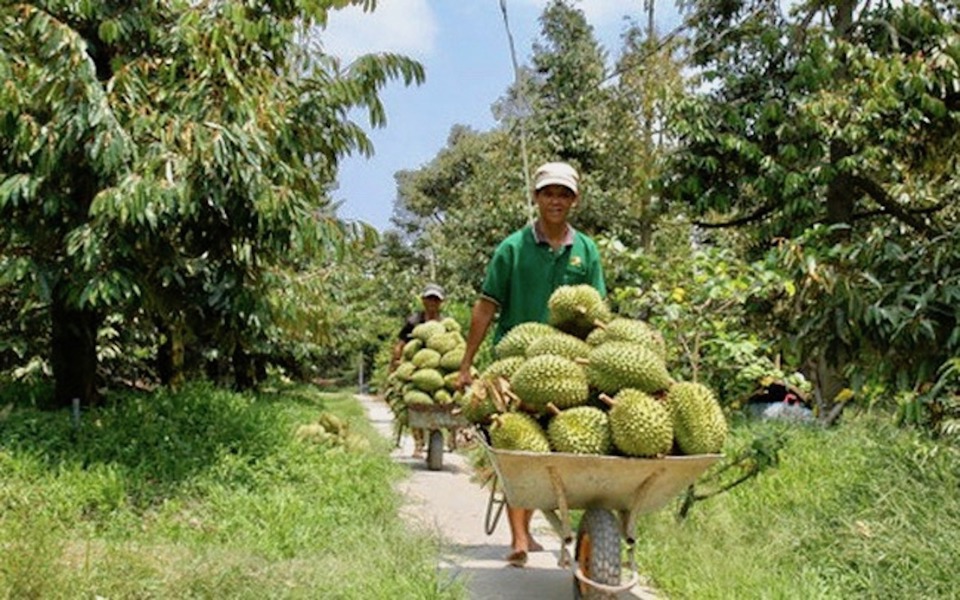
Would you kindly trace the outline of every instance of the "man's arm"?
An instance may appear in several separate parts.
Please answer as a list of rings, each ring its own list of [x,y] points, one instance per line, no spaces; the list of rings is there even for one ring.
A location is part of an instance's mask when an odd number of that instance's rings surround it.
[[[399,364],[402,356],[403,349],[406,343],[403,339],[399,339],[396,343],[393,349],[389,368],[389,372],[393,372]]]
[[[472,310],[470,327],[468,333],[464,355],[460,365],[457,387],[461,390],[472,382],[471,368],[476,354],[482,342],[497,311],[497,305],[490,299],[481,296],[476,302]]]

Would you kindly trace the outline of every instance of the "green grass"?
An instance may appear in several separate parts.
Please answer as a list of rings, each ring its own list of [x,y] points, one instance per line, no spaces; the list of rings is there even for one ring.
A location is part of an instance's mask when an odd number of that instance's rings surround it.
[[[180,392],[114,396],[107,407],[85,413],[75,432],[67,412],[42,413],[22,406],[0,424],[0,567],[0,597],[7,598],[365,598],[461,598],[463,589],[445,587],[437,571],[436,544],[407,531],[398,517],[398,498],[391,486],[404,472],[389,460],[387,444],[366,424],[361,407],[347,394],[323,394],[309,387],[293,387],[243,396],[197,383]],[[297,440],[297,426],[314,421],[323,410],[338,415],[368,441],[345,446]]]
[[[637,555],[640,572],[652,577],[654,585],[671,598],[721,599],[734,598],[790,599],[891,598],[960,598],[956,584],[960,561],[960,457],[955,448],[934,445],[920,436],[896,429],[876,419],[863,416],[832,430],[758,422],[737,427],[732,448],[774,428],[782,431],[788,439],[777,468],[763,472],[759,478],[706,501],[696,504],[686,520],[677,524],[675,506],[641,518]]]
[[[35,412],[28,395],[0,425],[0,598],[375,598],[452,599],[466,597],[460,584],[451,588],[437,568],[437,542],[410,532],[398,518],[399,499],[392,486],[405,472],[388,458],[388,444],[369,428],[360,405],[347,394],[324,394],[311,387],[282,387],[255,395],[240,395],[197,383],[178,393],[126,394],[112,398],[108,407],[83,414],[80,430],[73,431],[68,412]],[[670,599],[724,599],[959,598],[955,583],[960,561],[960,458],[956,449],[890,426],[885,420],[851,416],[831,430],[771,423],[737,422],[727,449],[729,455],[758,437],[778,433],[786,439],[779,466],[730,491],[695,505],[684,522],[674,520],[679,501],[640,519],[636,555],[640,572]],[[347,447],[301,441],[294,434],[298,426],[313,421],[324,411],[339,415],[368,441]]]

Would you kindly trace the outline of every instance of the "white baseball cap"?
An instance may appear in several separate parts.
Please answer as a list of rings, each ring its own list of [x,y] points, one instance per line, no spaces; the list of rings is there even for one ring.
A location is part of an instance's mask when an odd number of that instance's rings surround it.
[[[568,188],[576,194],[579,194],[578,183],[579,185],[579,176],[577,171],[570,165],[564,162],[547,162],[536,169],[534,177],[534,186],[535,190],[539,190],[548,185],[560,185]]]
[[[437,284],[433,283],[428,283],[424,288],[421,294],[421,298],[431,297],[435,297],[440,300],[444,300],[444,291],[442,287]]]

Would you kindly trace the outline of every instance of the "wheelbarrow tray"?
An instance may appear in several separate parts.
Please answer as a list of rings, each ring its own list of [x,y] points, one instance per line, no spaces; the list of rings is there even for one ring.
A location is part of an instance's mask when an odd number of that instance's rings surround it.
[[[470,423],[459,413],[459,406],[453,403],[447,404],[408,404],[408,424],[410,428],[433,430],[466,428]]]
[[[536,453],[495,449],[485,444],[507,501],[512,506],[545,511],[573,509],[601,508],[629,513],[634,515],[658,510],[691,484],[708,468],[721,458],[722,454],[708,454],[654,458],[633,458],[612,456],[559,453]]]

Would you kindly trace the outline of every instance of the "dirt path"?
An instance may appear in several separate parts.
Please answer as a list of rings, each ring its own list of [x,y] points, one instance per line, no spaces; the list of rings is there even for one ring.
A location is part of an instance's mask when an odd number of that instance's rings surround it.
[[[527,567],[520,569],[507,566],[503,558],[509,551],[509,531],[504,515],[491,536],[483,530],[490,491],[470,481],[471,469],[462,455],[448,452],[444,455],[443,468],[437,472],[428,470],[424,459],[412,459],[412,440],[405,435],[400,447],[392,452],[394,460],[409,467],[411,475],[399,486],[406,499],[404,515],[413,526],[426,529],[440,544],[440,569],[449,579],[466,581],[472,600],[532,600],[572,598],[572,576],[570,571],[559,566],[561,541],[540,512],[535,514],[531,530],[544,547],[546,551],[530,554]],[[357,396],[364,406],[371,422],[385,437],[392,438],[392,414],[385,403],[373,396]],[[638,585],[620,597],[656,600],[653,590]]]

